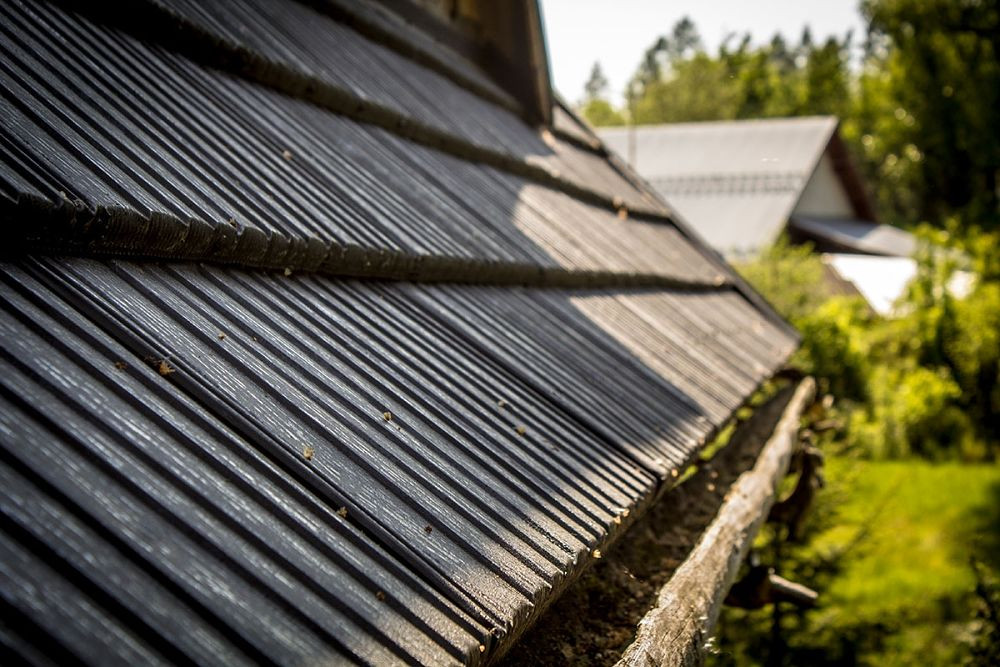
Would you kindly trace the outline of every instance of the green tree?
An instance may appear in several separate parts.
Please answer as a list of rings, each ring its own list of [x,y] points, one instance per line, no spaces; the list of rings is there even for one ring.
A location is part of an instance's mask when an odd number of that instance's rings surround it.
[[[670,61],[674,63],[704,51],[704,46],[699,33],[694,23],[689,17],[685,16],[676,23],[671,32],[671,37],[666,43],[666,51]]]
[[[609,84],[608,80],[603,71],[599,62],[595,62],[591,70],[590,76],[584,86],[585,94],[584,101],[589,102],[598,99],[606,99],[608,91]]]
[[[734,117],[737,99],[736,88],[729,79],[729,71],[724,63],[708,55],[695,25],[687,16],[675,23],[669,36],[661,36],[647,49],[627,91],[628,104],[636,123],[656,123],[695,120],[710,120]]]
[[[664,63],[667,59],[668,41],[666,37],[660,37],[645,51],[635,74],[630,82],[627,93],[628,96],[634,96],[638,90],[640,94],[648,86],[660,80]]]
[[[579,111],[588,122],[594,127],[609,126],[617,126],[626,124],[624,116],[611,105],[611,103],[604,99],[597,98],[589,100],[582,105]]]
[[[849,98],[847,58],[851,37],[849,33],[843,43],[830,36],[823,45],[810,48],[805,57],[804,76],[804,95],[799,112],[803,114],[829,114],[844,116]]]
[[[875,195],[876,207],[885,221],[911,227],[925,220],[940,227],[947,218],[957,215],[963,225],[1000,229],[1000,131],[1000,0],[864,0],[862,7],[869,24],[863,43],[864,60],[857,72],[848,67],[853,35],[816,42],[807,25],[793,47],[777,34],[770,42],[756,47],[748,35],[726,39],[716,55],[707,53],[695,26],[687,17],[649,45],[626,92],[628,107],[638,123],[654,123],[825,114],[840,116],[845,139]],[[607,115],[601,106],[594,115]]]
[[[701,51],[689,59],[672,62],[670,77],[649,84],[634,105],[636,122],[641,124],[652,123],[730,119],[735,117],[739,99],[739,91],[730,78],[725,64]]]
[[[693,23],[686,18],[678,22],[669,35],[658,38],[647,50],[634,77],[629,104],[639,123],[653,123],[781,116],[809,114],[844,114],[850,96],[850,78],[846,58],[851,37],[842,41],[832,38],[818,46],[814,45],[808,29],[804,31],[801,42],[792,52],[778,34],[765,46],[753,47],[750,34],[743,34],[734,46],[735,35],[730,35],[720,46],[717,57],[707,53]]]
[[[607,98],[609,83],[599,62],[595,62],[591,70],[590,76],[584,86],[584,98],[579,110],[582,116],[594,127],[622,125],[625,120],[622,114],[614,108]]]
[[[935,222],[956,211],[995,227],[1000,221],[997,187],[1000,168],[1000,48],[1000,0],[864,0],[861,7],[874,34],[885,37],[888,51],[879,58],[888,78],[885,92],[897,107],[893,115],[901,126],[889,136],[893,143],[882,150],[884,163],[894,163],[906,149],[919,158],[912,167],[918,172],[911,181],[916,185],[913,209],[904,213]]]

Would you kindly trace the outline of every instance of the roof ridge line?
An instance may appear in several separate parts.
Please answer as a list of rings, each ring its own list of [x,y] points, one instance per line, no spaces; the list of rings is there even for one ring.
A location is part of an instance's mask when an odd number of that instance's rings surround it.
[[[120,28],[200,63],[226,72],[364,124],[374,125],[406,140],[441,151],[464,160],[483,164],[568,194],[579,200],[616,211],[626,208],[620,197],[594,190],[564,177],[561,173],[529,155],[523,161],[512,155],[463,140],[375,102],[357,97],[345,89],[294,68],[285,63],[269,61],[253,51],[209,31],[164,6],[146,1],[129,4],[131,12],[124,12],[117,6],[90,5],[76,0],[53,0],[57,4],[68,6],[71,10]],[[673,224],[669,210],[650,206],[631,206],[628,211],[643,218]]]
[[[18,200],[0,199],[0,241],[3,245],[0,257],[9,258],[34,253],[179,261],[193,261],[255,269],[318,274],[346,278],[363,278],[421,283],[441,283],[543,287],[548,288],[656,288],[709,292],[731,290],[735,284],[720,273],[714,281],[691,280],[662,274],[579,269],[483,259],[414,254],[396,250],[345,245],[318,238],[293,237],[277,232],[268,234],[258,228],[228,224],[214,224],[198,219],[184,220],[172,215],[155,212],[147,218],[126,208],[110,206],[89,206],[80,199],[55,202],[23,193]]]

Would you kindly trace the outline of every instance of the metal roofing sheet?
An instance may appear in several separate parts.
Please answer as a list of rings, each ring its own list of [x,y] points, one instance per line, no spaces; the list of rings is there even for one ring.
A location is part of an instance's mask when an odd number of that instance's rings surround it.
[[[598,134],[608,147],[623,156],[628,156],[629,135],[634,133],[635,149],[635,169],[649,180],[679,177],[730,176],[740,177],[770,174],[796,174],[809,177],[838,124],[834,116],[750,120],[685,123],[599,129]]]
[[[424,63],[430,62],[439,72],[457,79],[458,83],[487,96],[511,110],[517,111],[520,105],[511,95],[496,84],[474,63],[448,45],[424,33],[389,8],[374,0],[305,0],[313,7],[363,34],[370,40],[388,47],[406,57]]]
[[[144,2],[123,7],[121,21],[99,6],[33,3],[0,5],[0,200],[8,261],[0,265],[0,485],[0,644],[28,662],[242,662],[347,661],[376,664],[478,662],[499,653],[648,503],[662,483],[790,353],[795,336],[716,258],[664,218],[629,214],[583,190],[456,149],[466,135],[591,183],[632,184],[600,156],[549,136],[542,157],[517,153],[517,142],[542,136],[486,97],[454,91],[462,81],[407,49],[425,48],[405,35],[385,49],[372,41],[390,28],[368,15],[357,33],[329,17],[351,14],[341,3],[317,13],[298,5],[187,3],[173,0],[213,37],[188,48],[175,41],[187,29],[171,22],[129,25]],[[447,102],[462,119],[438,119],[457,142],[440,150],[399,130],[298,98],[306,93],[245,71],[243,58],[272,64],[295,81],[329,81],[398,108]],[[120,254],[124,259],[84,259],[55,253]],[[347,280],[344,275],[381,276],[394,282]]]
[[[659,206],[658,202],[642,195],[634,185],[617,170],[613,168],[607,159],[599,153],[589,149],[581,148],[571,142],[563,141],[550,135],[551,153],[538,156],[529,156],[529,160],[539,162],[556,171],[569,177],[571,181],[586,184],[601,184],[600,190],[617,195],[623,205],[649,204]]]
[[[917,248],[916,237],[912,234],[896,227],[866,221],[810,217],[795,215],[790,222],[791,228],[820,242],[824,242],[849,251],[878,255],[909,258],[913,255]]]
[[[333,658],[375,663],[475,661],[480,643],[493,647],[556,593],[570,573],[629,522],[622,520],[649,501],[660,477],[687,461],[701,440],[781,361],[790,343],[762,321],[738,334],[749,306],[731,291],[709,302],[685,293],[534,290],[347,282],[179,265],[40,258],[2,266],[0,337],[0,422],[5,604],[25,617],[19,640],[40,651],[49,638],[69,656],[86,659],[161,660],[224,658],[229,662]],[[720,384],[689,395],[681,385],[712,375]],[[53,610],[65,598],[78,619],[70,623]],[[736,365],[738,378],[722,378]]]
[[[788,357],[792,350],[793,339],[780,333],[734,292],[699,294],[648,290],[609,294],[581,294],[570,298],[571,302],[617,342],[659,375],[672,383],[698,407],[698,411],[714,424],[721,424],[773,370],[771,359]]]
[[[4,453],[26,486],[3,502],[5,512],[22,512],[34,504],[33,494],[58,500],[104,541],[127,551],[132,566],[179,596],[191,615],[215,619],[208,624],[274,658],[320,654],[331,645],[367,661],[394,649],[428,661],[442,641],[460,656],[477,648],[494,626],[505,632],[550,593],[576,564],[617,530],[623,510],[641,505],[655,487],[654,478],[624,448],[610,444],[568,415],[558,397],[521,379],[524,373],[483,352],[467,332],[454,330],[420,307],[412,287],[265,275],[189,266],[165,266],[39,259],[3,269],[3,400],[16,408],[3,414]],[[105,613],[157,615],[169,608],[127,584],[136,597]],[[562,362],[585,368],[590,356],[577,347]],[[632,374],[646,372],[622,350],[617,358]],[[9,604],[26,605],[30,587],[18,588]],[[586,317],[563,310],[573,327],[586,330]],[[418,291],[448,301],[450,290],[428,287]],[[517,296],[520,302],[544,299],[540,292]],[[220,597],[211,592],[235,587],[241,591]],[[183,539],[167,525],[186,525]],[[465,299],[487,288],[465,288]],[[254,624],[273,623],[267,634]],[[57,529],[44,521],[38,531]]]
[[[96,210],[101,224],[22,230],[26,236],[43,236],[50,247],[62,236],[75,245],[187,257],[209,254],[215,259],[307,268],[345,261],[344,250],[354,247],[373,251],[555,268],[654,273],[674,278],[713,279],[729,270],[702,256],[668,224],[626,222],[645,236],[681,253],[680,265],[644,252],[633,263],[622,253],[591,252],[583,259],[575,249],[582,243],[595,249],[614,246],[623,229],[611,213],[521,178],[459,159],[192,62],[49,7],[16,9],[0,9],[4,62],[0,70],[0,106],[5,116],[4,192],[10,200],[28,194],[68,209],[64,217],[81,218]],[[569,233],[548,236],[541,249],[525,238],[525,229],[546,229],[563,225]],[[533,205],[525,206],[523,192],[531,188]],[[570,206],[574,217],[553,220]],[[62,46],[73,43],[72,55]]]
[[[559,100],[553,106],[553,127],[558,131],[586,145],[591,145],[600,140],[597,137],[589,127],[580,122],[578,118],[567,110],[563,101]]]
[[[299,2],[262,0],[233,3],[216,0],[141,0],[110,12],[99,6],[80,5],[80,10],[109,17],[125,26],[139,25],[147,33],[149,21],[168,23],[180,36],[175,44],[221,67],[236,60],[235,69],[250,77],[268,70],[284,71],[295,75],[262,77],[274,83],[285,82],[291,94],[306,92],[298,89],[325,86],[328,94],[341,99],[340,107],[353,108],[359,103],[372,104],[376,116],[386,110],[399,120],[394,125],[413,124],[432,129],[440,137],[447,137],[487,151],[500,153],[515,161],[543,165],[546,170],[574,178],[580,186],[621,198],[633,206],[662,206],[645,198],[630,182],[619,179],[610,164],[593,164],[593,172],[581,172],[543,140],[542,135],[509,109],[486,100],[442,74],[372,40],[332,17],[333,12],[316,10]]]
[[[511,144],[508,149],[523,153],[539,152],[545,148],[540,138],[508,111],[486,101],[437,73],[377,43],[322,13],[299,3],[249,0],[239,3],[185,0],[153,0],[215,36],[253,52],[267,61],[283,63],[304,74],[330,82],[356,96],[393,109],[400,114],[443,129],[483,145],[494,145],[500,137],[495,134],[500,127],[509,131],[504,136]]]
[[[444,287],[431,289],[415,288],[426,306],[470,338],[486,354],[496,355],[509,367],[524,375],[531,384],[558,401],[577,419],[664,477],[685,463],[689,456],[720,423],[721,414],[729,415],[756,386],[776,370],[774,359],[785,359],[794,347],[795,339],[759,317],[748,317],[752,310],[741,297],[729,292],[708,297],[680,292],[630,292],[617,296],[612,292]],[[730,377],[735,364],[743,369],[735,378]],[[577,356],[580,349],[590,350],[585,359]],[[697,392],[690,392],[692,382],[700,386]],[[722,392],[709,401],[711,392]]]
[[[788,219],[837,126],[835,117],[790,118],[673,124],[603,129],[598,133],[609,147],[626,156],[630,142],[634,142],[634,167],[670,205],[712,246],[730,257],[745,256],[774,241],[788,223]]]
[[[748,256],[776,240],[785,227],[788,217],[796,202],[797,193],[777,192],[755,192],[730,194],[676,194],[669,197],[671,205],[708,243],[730,258],[736,258]]]

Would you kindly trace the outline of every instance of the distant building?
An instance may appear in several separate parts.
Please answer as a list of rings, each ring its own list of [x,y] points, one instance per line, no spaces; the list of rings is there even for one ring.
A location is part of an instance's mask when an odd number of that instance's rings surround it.
[[[826,266],[841,278],[854,284],[876,311],[887,314],[915,271],[915,262],[910,259],[917,246],[913,234],[879,222],[861,180],[838,133],[838,120],[832,116],[689,123],[603,129],[598,132],[605,144],[625,158],[706,241],[731,260],[750,258],[785,232],[793,242],[810,242],[823,254]],[[896,279],[883,282],[882,264]]]

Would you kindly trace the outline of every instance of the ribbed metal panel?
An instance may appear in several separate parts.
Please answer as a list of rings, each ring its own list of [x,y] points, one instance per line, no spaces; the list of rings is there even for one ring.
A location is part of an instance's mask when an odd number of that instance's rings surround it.
[[[336,0],[295,3],[146,0],[113,11],[69,2],[0,4],[0,214],[8,259],[0,272],[0,647],[30,664],[264,663],[475,664],[501,652],[648,504],[662,485],[790,354],[795,336],[741,292],[730,269],[656,213],[632,214],[642,191],[596,152],[525,125],[470,62],[442,63],[431,41],[381,8]],[[351,111],[343,101],[436,129],[439,143]],[[337,90],[337,104],[323,104],[303,87],[317,82]],[[128,22],[139,16],[172,17],[153,28]],[[295,80],[285,88],[261,66]]]
[[[607,146],[623,156],[634,160],[633,168],[714,247],[730,256],[745,256],[774,241],[786,224],[794,207],[837,127],[837,119],[833,117],[802,117],[752,120],[682,123],[622,128],[603,128],[597,133]],[[631,144],[635,155],[627,155]]]
[[[167,650],[193,655],[230,651],[251,658],[324,657],[328,650],[365,661],[465,659],[510,630],[618,529],[625,509],[641,507],[655,487],[654,479],[626,450],[603,440],[502,360],[494,361],[469,339],[426,312],[407,287],[264,275],[185,266],[165,267],[79,260],[44,260],[3,267],[3,452],[8,482],[4,504],[12,542],[57,550],[49,569],[78,571],[87,581],[64,581],[96,609],[84,621],[129,627],[146,646],[154,629]],[[11,574],[26,580],[4,594],[20,610],[50,570],[17,566]],[[69,633],[92,630],[63,627],[40,607],[33,622],[83,657]],[[186,619],[211,626],[209,634],[174,639],[168,625]],[[618,359],[632,375],[643,371],[622,349]],[[566,362],[585,368],[589,357],[577,349]],[[433,298],[451,300],[452,290],[426,288]],[[60,512],[74,518],[80,530],[59,525]],[[33,506],[51,506],[51,519],[39,520]],[[586,330],[586,318],[577,312],[573,327]],[[112,567],[119,580],[100,579]]]
[[[602,295],[585,294],[571,297],[571,302],[620,344],[658,374],[671,382],[694,402],[712,424],[722,423],[774,370],[774,360],[787,358],[794,348],[795,340],[764,318],[735,293],[695,294],[680,292],[645,291]]]
[[[403,115],[483,145],[493,146],[497,141],[496,127],[509,127],[510,149],[525,153],[539,152],[545,148],[541,140],[511,114],[481,99],[438,74],[380,45],[368,40],[353,30],[306,6],[293,2],[254,0],[231,2],[184,0],[153,0],[153,4],[164,7],[218,38],[257,54],[267,61],[285,64],[296,70],[351,92],[359,97],[390,108]]]
[[[263,70],[279,66],[351,97],[367,102],[477,147],[500,152],[517,160],[532,159],[563,175],[573,174],[578,184],[637,206],[650,204],[632,184],[619,178],[610,165],[595,160],[588,173],[580,170],[508,108],[489,102],[441,74],[372,41],[328,15],[293,1],[245,0],[238,2],[183,0],[142,0],[148,7],[122,7],[117,19],[124,24],[158,20],[209,36],[221,49],[247,57],[250,69]],[[81,3],[80,10],[94,11]]]
[[[570,144],[558,140],[546,143],[539,134],[508,109],[490,103],[435,72],[365,38],[353,30],[308,7],[292,2],[276,2],[272,0],[245,0],[240,3],[197,0],[149,0],[172,11],[219,38],[259,55],[264,60],[281,64],[336,86],[474,144],[492,149],[499,148],[520,159],[531,157],[580,184],[637,204],[644,201],[637,189],[618,175],[605,160],[578,155]]]
[[[725,270],[708,262],[668,224],[619,222],[612,213],[512,175],[461,160],[185,60],[43,4],[32,8],[2,8],[1,108],[5,116],[2,190],[12,200],[29,193],[56,206],[79,205],[83,211],[104,211],[105,224],[44,230],[46,245],[54,245],[61,235],[94,248],[257,262],[316,265],[327,260],[336,249],[356,247],[407,254],[577,269],[649,273],[676,278],[712,281]],[[34,225],[23,232],[28,237],[40,234]],[[631,246],[622,246],[622,238],[635,239]]]
[[[587,205],[562,193],[532,185],[524,185],[519,191],[519,201],[524,204],[518,207],[515,223],[530,239],[549,252],[562,266],[579,270],[610,270],[615,272],[649,274],[680,278],[711,284],[720,284],[729,277],[731,269],[710,259],[696,248],[675,227],[628,217],[624,220],[608,211]],[[497,173],[493,180],[500,183],[503,179]]]
[[[611,165],[603,156],[593,151],[581,148],[569,142],[554,138],[550,143],[554,156],[542,156],[542,162],[553,169],[560,170],[571,180],[619,197],[623,205],[659,205],[653,199],[643,197],[637,190],[633,195],[634,186],[617,171]]]
[[[609,147],[622,155],[626,154],[630,135],[634,133],[637,165],[632,165],[648,179],[673,178],[697,178],[756,176],[809,175],[838,124],[833,116],[728,121],[695,122],[640,126],[633,128],[603,128],[597,133]]]
[[[375,0],[306,0],[306,3],[361,32],[371,41],[382,44],[413,60],[428,61],[439,71],[475,91],[479,91],[507,108],[518,111],[521,105],[512,96],[493,81],[475,64],[446,44],[424,33],[405,19]]]
[[[488,354],[497,356],[511,370],[523,375],[535,388],[556,400],[569,414],[664,477],[687,462],[708,435],[789,355],[795,340],[754,313],[738,295],[729,292],[703,299],[698,295],[663,292],[608,292],[449,287],[445,288],[414,288],[425,304]],[[752,331],[729,341],[738,326],[749,326]],[[742,377],[721,379],[738,366]]]
[[[912,257],[917,250],[918,244],[916,236],[901,229],[888,225],[862,220],[854,220],[831,218],[824,218],[796,215],[789,220],[790,233],[815,240],[818,246],[825,246],[852,252],[893,257]]]
[[[598,141],[596,136],[589,127],[585,126],[576,118],[568,112],[561,101],[553,105],[553,127],[564,135],[569,136],[586,145],[591,145]]]

